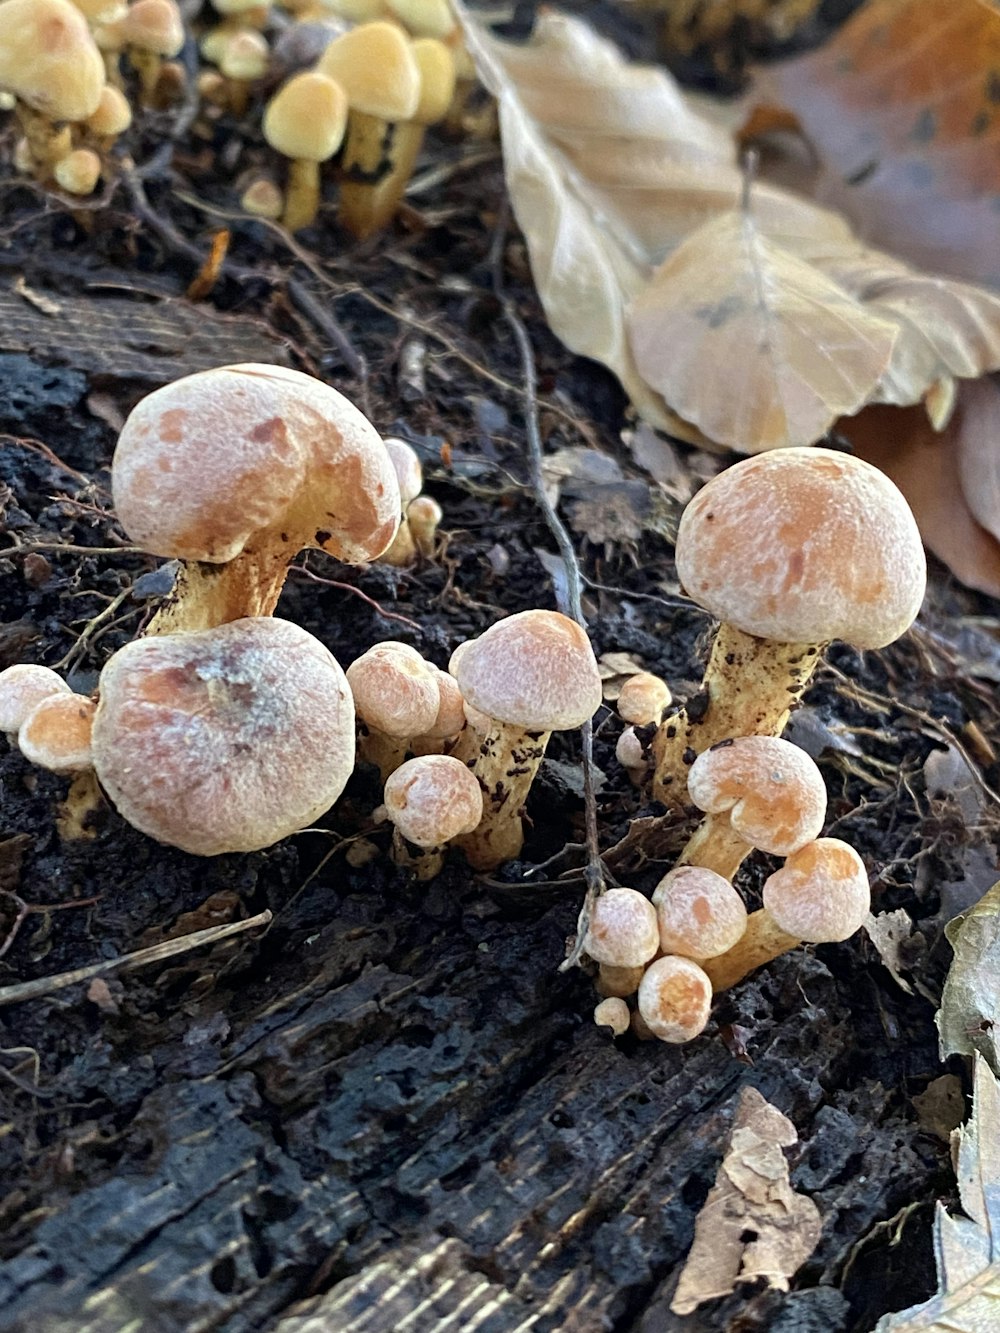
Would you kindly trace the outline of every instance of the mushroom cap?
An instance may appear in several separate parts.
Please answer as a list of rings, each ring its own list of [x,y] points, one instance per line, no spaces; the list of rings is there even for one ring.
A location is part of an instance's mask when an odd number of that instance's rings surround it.
[[[654,956],[659,947],[659,932],[656,909],[644,895],[630,888],[612,888],[603,893],[595,902],[583,947],[587,954],[596,962],[617,967],[640,967]]]
[[[420,492],[423,484],[422,467],[418,454],[407,442],[396,437],[386,437],[383,442],[393,464],[399,486],[402,506],[404,510]]]
[[[618,762],[627,770],[641,770],[648,764],[648,756],[637,734],[634,726],[628,726],[622,732],[617,741],[615,752]]]
[[[611,1029],[614,1036],[620,1036],[629,1030],[630,1022],[630,1011],[624,1000],[617,997],[609,997],[602,1000],[595,1006],[593,1014],[595,1024],[599,1027],[607,1027]]]
[[[455,61],[451,51],[444,43],[432,36],[421,36],[412,43],[412,52],[420,73],[420,94],[417,106],[412,117],[414,123],[424,126],[434,125],[445,118],[454,96],[456,81]]]
[[[354,765],[354,707],[344,674],[327,648],[305,630],[280,618],[262,617],[234,621],[212,629],[143,639],[129,643],[110,659],[102,671],[93,734],[94,768],[109,797],[125,820],[157,840],[203,856],[262,849],[311,823],[337,800]]]
[[[651,672],[638,672],[625,680],[620,689],[617,705],[619,714],[625,721],[638,726],[644,726],[654,722],[659,723],[664,709],[672,702],[672,695],[667,683]]]
[[[602,681],[590,641],[578,623],[555,611],[531,610],[512,615],[494,624],[478,638],[460,646],[452,656],[449,668],[468,704],[502,722],[536,731],[569,730],[580,726],[595,713],[602,700]]]
[[[424,848],[437,847],[475,829],[482,819],[483,807],[482,791],[475,776],[461,761],[446,755],[426,755],[405,762],[387,778],[384,790],[384,803],[391,821],[407,841]]]
[[[365,22],[336,38],[328,45],[317,65],[318,71],[337,81],[344,88],[351,109],[390,122],[410,120],[417,107],[420,95],[420,73],[407,36],[396,24],[385,21]]]
[[[341,145],[346,127],[348,106],[345,93],[339,83],[314,70],[294,75],[283,85],[267,105],[262,126],[265,139],[275,149],[293,160],[324,161],[333,155]]]
[[[729,811],[732,828],[749,844],[773,855],[787,856],[819,837],[826,817],[827,794],[821,773],[812,758],[802,749],[780,738],[763,736],[734,738],[701,753],[690,768],[688,779],[689,794],[694,804],[704,811],[715,814]]]
[[[674,868],[659,882],[652,899],[657,911],[660,935],[660,948],[667,954],[679,955],[699,960],[717,956],[734,947],[747,929],[747,910],[741,898],[727,879],[704,867],[685,865]]]
[[[386,7],[409,31],[419,38],[444,38],[454,31],[456,24],[455,17],[448,0],[386,0]]]
[[[102,91],[97,108],[87,119],[87,127],[94,133],[101,136],[118,135],[128,129],[132,122],[132,114],[130,104],[122,91],[112,85],[106,85]]]
[[[684,509],[675,545],[678,578],[691,597],[718,619],[750,635],[785,643],[817,644],[837,637],[861,648],[880,648],[902,635],[917,615],[925,589],[926,563],[916,522],[905,500],[890,478],[859,458],[822,448],[791,448],[772,451],[743,460],[710,480]]]
[[[97,107],[105,80],[104,64],[84,16],[69,0],[5,0],[0,5],[0,88],[7,90],[29,106],[55,120],[81,121],[91,114]]]
[[[677,1044],[691,1040],[702,1032],[708,1021],[712,998],[711,982],[705,972],[691,959],[675,956],[664,956],[649,965],[638,989],[638,1012],[654,1036],[666,1042]]]
[[[44,699],[53,695],[73,693],[66,682],[52,669],[37,664],[19,663],[0,671],[0,731],[15,736],[32,710]]]
[[[123,17],[127,11],[127,0],[72,0],[73,5],[80,10],[91,24],[102,24],[116,21]]]
[[[454,678],[435,666],[434,671],[439,691],[439,700],[438,711],[433,725],[425,734],[428,738],[441,739],[457,735],[466,724],[465,702]]]
[[[225,44],[220,55],[219,69],[227,78],[248,81],[260,79],[266,74],[269,66],[270,51],[266,38],[258,31],[251,29],[242,29],[235,32]]]
[[[102,165],[99,155],[91,149],[77,148],[55,163],[53,169],[53,175],[56,182],[65,192],[85,197],[93,192],[100,177]]]
[[[435,668],[407,646],[384,643],[369,649],[348,667],[346,675],[353,695],[358,716],[365,724],[382,733],[401,740],[428,733],[436,721],[440,703],[440,693]]]
[[[185,38],[184,26],[175,0],[134,0],[121,22],[121,32],[126,44],[162,57],[172,57],[178,55],[183,47]]]
[[[70,692],[51,695],[40,701],[23,722],[18,734],[18,746],[24,757],[38,766],[59,774],[75,773],[92,767],[92,732],[96,702],[88,697]]]
[[[782,930],[798,939],[814,943],[844,941],[861,926],[870,910],[870,887],[866,868],[856,850],[836,838],[819,838],[789,856],[784,865],[766,880],[763,887],[764,908]]]
[[[342,394],[308,375],[272,365],[243,364],[213,369],[184,377],[146,396],[129,415],[118,441],[112,467],[113,496],[119,518],[132,540],[154,554],[217,563],[231,561],[259,531],[279,524],[275,539],[318,546],[348,563],[372,560],[390,544],[399,522],[400,504],[395,474],[375,427]]]

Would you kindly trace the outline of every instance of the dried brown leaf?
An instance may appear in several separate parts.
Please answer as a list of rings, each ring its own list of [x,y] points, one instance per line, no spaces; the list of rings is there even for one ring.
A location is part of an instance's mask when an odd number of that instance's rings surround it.
[[[955,1053],[970,1055],[978,1051],[1000,1077],[1000,944],[1000,884],[996,884],[968,913],[955,919],[945,930],[955,954],[942,994],[941,1007],[936,1016],[942,1058]]]
[[[670,1306],[673,1313],[687,1315],[701,1303],[732,1292],[737,1282],[765,1279],[770,1286],[788,1291],[788,1280],[815,1249],[821,1230],[820,1212],[812,1200],[793,1191],[782,1149],[798,1142],[793,1124],[752,1087],[742,1089],[733,1124],[729,1147],[714,1184],[696,1221],[694,1241]]]
[[[962,1212],[950,1215],[939,1203],[936,1217],[935,1246],[940,1292],[928,1301],[904,1311],[885,1316],[879,1322],[874,1333],[990,1333],[1000,1327],[1000,1084],[985,1060],[975,1056],[973,1111],[969,1122],[956,1133],[959,1141],[957,1170]]]
[[[875,947],[884,965],[898,985],[908,994],[913,994],[913,988],[900,972],[908,966],[901,947],[912,935],[913,923],[905,909],[897,909],[893,911],[874,915],[870,913],[863,925],[865,930]]]

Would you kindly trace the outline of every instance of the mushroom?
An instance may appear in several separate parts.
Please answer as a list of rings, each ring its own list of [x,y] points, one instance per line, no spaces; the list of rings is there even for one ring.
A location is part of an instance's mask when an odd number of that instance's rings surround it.
[[[22,754],[33,764],[58,774],[75,774],[92,768],[92,730],[96,704],[93,699],[71,692],[59,692],[42,699],[25,718],[18,732],[17,743]]]
[[[434,727],[440,707],[440,690],[437,679],[437,670],[408,645],[387,641],[370,648],[347,668],[347,678],[353,694],[358,718],[363,727],[359,745],[359,759],[378,766],[383,783],[405,759],[409,743],[413,737],[425,735]]]
[[[185,39],[184,27],[176,0],[134,0],[120,24],[120,34],[129,61],[140,76],[143,104],[149,104],[154,98],[163,60],[178,55],[183,47]]]
[[[616,743],[615,754],[618,761],[626,771],[632,784],[638,787],[644,786],[651,770],[651,760],[649,751],[648,740],[644,741],[635,725],[624,728]]]
[[[269,67],[270,51],[267,41],[261,33],[251,28],[245,28],[234,33],[224,45],[220,54],[219,69],[226,80],[229,108],[237,116],[244,115],[248,107],[252,85],[266,76]]]
[[[51,164],[66,155],[72,147],[69,130],[57,122],[82,122],[97,109],[105,79],[103,61],[82,12],[67,0],[5,0],[0,6],[0,88],[14,95],[16,113],[23,130],[34,166],[43,175]]]
[[[435,38],[421,37],[411,43],[411,53],[419,72],[419,99],[414,111],[394,126],[390,147],[386,154],[390,165],[375,181],[347,178],[341,188],[340,219],[355,236],[363,239],[375,233],[389,222],[397,210],[413,172],[427,128],[445,118],[454,95],[456,80],[454,59],[449,47]],[[349,165],[345,150],[345,167]]]
[[[433,724],[427,732],[413,738],[410,748],[415,755],[438,753],[443,753],[459,736],[466,724],[465,704],[456,681],[449,674],[434,666],[434,674],[439,688],[439,699],[438,712]]]
[[[710,480],[684,510],[676,542],[677,575],[691,598],[721,620],[697,709],[690,708],[664,721],[654,742],[653,796],[676,809],[685,803],[687,770],[697,754],[724,739],[755,734],[779,735],[792,705],[800,698],[825,643],[838,637],[860,648],[881,648],[901,635],[917,615],[925,588],[926,564],[916,524],[904,497],[883,473],[856,457],[821,448],[789,448],[764,453],[738,463]]]
[[[55,182],[66,192],[78,196],[86,196],[93,193],[101,174],[101,160],[97,153],[87,148],[77,148],[53,165],[52,171]]]
[[[822,943],[843,941],[859,929],[870,910],[870,886],[864,864],[855,850],[836,838],[819,838],[789,856],[782,867],[764,882],[763,909],[750,915],[745,935],[731,950],[704,963],[716,991],[730,988],[752,971],[804,942]]]
[[[416,558],[417,550],[406,516],[407,507],[420,493],[423,483],[422,468],[418,453],[405,441],[395,437],[386,437],[384,442],[395,470],[400,492],[402,512],[400,526],[393,542],[380,559],[382,563],[400,567],[412,564]]]
[[[354,707],[344,674],[330,652],[309,633],[288,621],[268,617],[238,620],[209,629],[137,640],[118,651],[105,665],[99,682],[99,701],[93,727],[93,759],[99,781],[120,814],[133,826],[159,841],[200,856],[261,849],[310,824],[338,799],[354,764]]]
[[[384,791],[385,807],[394,826],[393,857],[397,864],[412,868],[418,880],[425,881],[439,873],[443,866],[447,844],[476,827],[482,816],[482,793],[474,776],[463,763],[446,755],[426,755],[406,761],[387,778]]]
[[[240,205],[247,212],[255,216],[277,221],[282,215],[285,209],[284,195],[279,187],[271,178],[264,176],[257,176],[250,181],[240,196]]]
[[[630,888],[616,887],[607,890],[595,900],[582,948],[597,963],[616,969],[631,969],[641,967],[655,956],[660,947],[660,937],[656,908],[644,895]]]
[[[653,673],[642,671],[627,677],[620,689],[617,701],[618,713],[624,721],[637,726],[646,726],[652,723],[660,724],[663,713],[672,701],[671,691],[665,681]]]
[[[73,693],[62,677],[50,668],[38,664],[19,663],[0,671],[0,730],[14,740],[26,718],[39,703],[51,696]]]
[[[318,210],[320,195],[319,165],[334,155],[342,144],[347,120],[348,105],[344,91],[338,82],[317,71],[306,71],[290,78],[268,103],[263,120],[263,133],[268,143],[290,160],[283,222],[292,233],[314,222]]]
[[[595,1024],[599,1027],[606,1027],[611,1029],[613,1036],[618,1037],[628,1031],[630,1024],[630,1011],[622,998],[608,997],[599,1002],[595,1007],[593,1014]]]
[[[435,552],[436,533],[443,516],[442,508],[431,496],[419,495],[412,500],[406,510],[406,521],[417,550],[424,559],[432,559]]]
[[[394,137],[396,123],[411,119],[418,107],[421,86],[420,73],[408,36],[392,22],[376,21],[362,24],[330,42],[316,68],[345,88],[350,108],[342,157],[341,218],[357,236],[367,235],[365,197],[373,192],[381,178],[391,170],[395,157]]]
[[[485,795],[484,818],[477,830],[460,841],[470,863],[477,869],[490,869],[519,854],[523,843],[521,810],[546,748],[552,730],[576,729],[594,714],[602,700],[602,681],[588,637],[576,622],[557,612],[530,609],[497,622],[478,638],[459,647],[449,666],[467,703],[489,716],[491,724],[481,742],[474,770]]]
[[[84,122],[85,129],[102,151],[106,152],[110,150],[118,136],[126,131],[132,123],[132,111],[127,99],[120,89],[110,84],[105,84],[97,108]]]
[[[730,881],[752,847],[783,858],[819,837],[825,819],[827,795],[822,776],[813,759],[802,749],[775,736],[753,736],[724,741],[704,752],[693,762],[688,777],[689,799],[708,815],[682,852],[681,863],[710,868]]]
[[[669,955],[652,962],[646,970],[638,990],[638,1013],[652,1035],[662,1041],[674,1044],[687,1042],[700,1034],[708,1022],[713,992],[709,977],[701,966],[689,958]]]
[[[729,881],[713,871],[699,866],[677,866],[662,878],[652,896],[658,919],[660,947],[665,954],[678,955],[701,961],[726,952],[736,946],[746,930],[748,917],[744,903]]]
[[[171,599],[157,614],[148,632],[161,633],[203,628],[251,615],[272,613],[292,559],[305,546],[318,547],[347,562],[370,561],[383,551],[395,534],[400,509],[395,475],[375,427],[344,397],[313,377],[277,366],[246,364],[199,372],[152,392],[130,413],[119,439],[112,466],[112,488],[118,516],[132,540],[153,553],[186,561]]]

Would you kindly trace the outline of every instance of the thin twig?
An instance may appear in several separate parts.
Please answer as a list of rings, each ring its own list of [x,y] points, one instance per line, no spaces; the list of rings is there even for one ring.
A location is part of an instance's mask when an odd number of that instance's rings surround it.
[[[337,589],[356,596],[366,603],[381,617],[399,622],[423,635],[424,627],[417,622],[401,614],[388,611],[378,602],[353,585],[321,576],[302,565],[292,564],[289,568],[289,573],[298,573],[319,584]]]
[[[521,358],[530,486],[537,504],[556,543],[566,572],[565,611],[586,633],[588,628],[582,605],[583,579],[572,541],[546,491],[543,470],[544,455],[539,420],[536,365],[532,346],[527,330],[503,289],[502,278],[503,240],[506,234],[507,207],[502,212],[490,256],[495,292],[514,337]],[[565,970],[578,963],[594,902],[605,888],[605,874],[600,852],[593,754],[593,721],[589,718],[581,728],[582,759],[587,863],[583,872],[587,890],[579,918],[576,941],[560,970]]]
[[[251,918],[224,926],[204,929],[135,952],[56,975],[0,988],[0,1006],[41,997],[96,977],[119,971],[131,970],[167,959],[203,946],[213,944],[259,926],[267,926],[272,920],[272,911],[267,910]]]

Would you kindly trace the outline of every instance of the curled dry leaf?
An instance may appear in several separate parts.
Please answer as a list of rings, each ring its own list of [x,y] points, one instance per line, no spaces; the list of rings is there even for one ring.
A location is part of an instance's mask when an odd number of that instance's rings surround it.
[[[969,912],[950,923],[945,932],[956,953],[943,990],[940,1009],[936,1015],[942,1059],[954,1053],[969,1055],[979,1053],[1000,1077],[1000,1013],[1000,884],[996,884]]]
[[[874,1333],[985,1333],[1000,1327],[1000,1085],[986,1061],[977,1054],[975,1061],[972,1117],[958,1134],[958,1179],[962,1213],[951,1214],[938,1204],[934,1239],[940,1292],[925,1303],[881,1318]]]
[[[753,186],[747,208],[734,138],[721,121],[701,114],[663,70],[634,66],[580,20],[552,13],[540,13],[533,40],[526,47],[496,39],[458,7],[482,80],[498,100],[507,184],[549,323],[571,349],[602,362],[618,375],[643,417],[691,442],[730,446],[744,452],[815,442],[840,415],[854,413],[868,401],[909,404],[928,399],[937,415],[946,415],[951,379],[1000,367],[1000,299],[967,285],[923,277],[899,261],[863,246],[840,215],[766,182]],[[883,94],[890,105],[895,91],[890,68]]]
[[[798,1142],[794,1125],[752,1087],[742,1089],[728,1148],[713,1187],[697,1218],[693,1243],[671,1304],[672,1312],[685,1316],[703,1302],[731,1293],[737,1282],[764,1279],[771,1286],[787,1292],[790,1278],[814,1250],[822,1227],[819,1211],[811,1199],[793,1191],[783,1149]]]
[[[816,196],[846,214],[864,236],[923,267],[1000,287],[1000,111],[997,94],[1000,59],[1000,8],[990,0],[870,0],[817,52],[760,70],[752,97],[793,110],[823,165]]]

